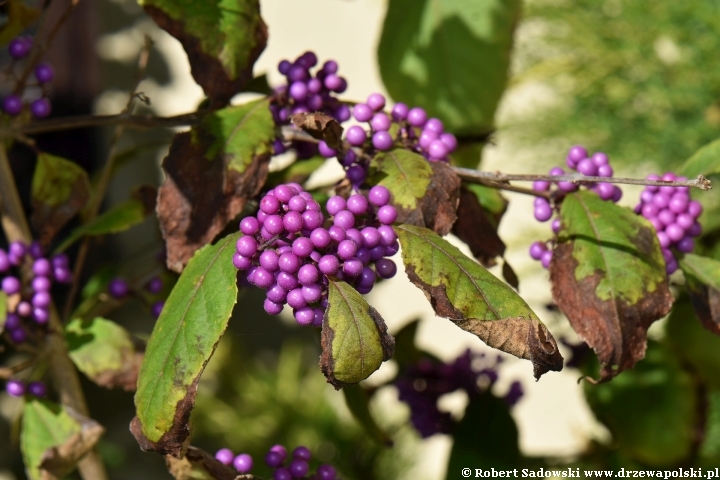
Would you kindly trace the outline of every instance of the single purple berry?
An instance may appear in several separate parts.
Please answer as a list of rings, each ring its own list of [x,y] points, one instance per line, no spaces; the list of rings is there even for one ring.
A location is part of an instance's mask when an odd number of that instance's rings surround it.
[[[10,42],[8,49],[10,56],[15,59],[19,59],[23,58],[28,55],[32,47],[32,39],[27,37],[17,37]]]
[[[427,120],[427,114],[421,107],[416,107],[409,110],[407,117],[407,120],[410,125],[417,127],[423,127]]]
[[[49,318],[49,311],[47,308],[39,307],[35,307],[32,314],[33,320],[38,324],[44,325],[48,322]]]
[[[391,114],[394,120],[399,121],[406,119],[409,111],[409,109],[407,105],[403,103],[396,103],[392,109]]]
[[[4,272],[8,270],[11,266],[11,264],[8,256],[6,252],[2,249],[0,249],[0,272]]]
[[[32,381],[27,386],[27,392],[31,395],[40,398],[45,397],[47,393],[47,387],[43,382],[39,381]]]
[[[158,318],[161,314],[165,304],[165,301],[161,300],[156,302],[152,304],[151,309],[151,313],[154,318]]]
[[[52,270],[52,266],[49,260],[45,258],[39,258],[33,262],[33,274],[40,276],[46,276],[51,274]]]
[[[35,118],[44,118],[49,116],[51,112],[51,104],[49,99],[45,98],[39,98],[31,103],[30,109],[32,114]]]
[[[291,462],[289,466],[289,470],[292,476],[297,479],[304,478],[307,474],[309,470],[309,466],[307,461],[303,459],[296,459]]]
[[[243,453],[236,456],[232,462],[234,467],[239,473],[243,474],[247,473],[251,471],[253,464],[253,459],[249,454]]]
[[[17,397],[23,396],[25,393],[25,386],[23,382],[19,380],[13,379],[9,379],[6,384],[6,390],[9,395]]]
[[[293,458],[297,459],[301,459],[306,461],[310,461],[311,457],[311,453],[309,449],[307,447],[303,446],[299,446],[294,449],[292,454]]]
[[[380,278],[387,279],[394,277],[397,272],[397,267],[394,261],[390,259],[386,258],[382,258],[377,260],[375,266],[377,273]]]
[[[11,339],[15,344],[19,344],[24,343],[27,339],[27,335],[25,331],[21,326],[17,328],[12,330],[8,329],[9,331],[9,335]]]
[[[552,252],[553,251],[549,250],[544,252],[543,253],[541,257],[541,263],[544,268],[549,268],[552,258]]]
[[[694,240],[690,237],[685,235],[681,240],[677,242],[676,247],[679,251],[685,253],[689,253],[693,251],[694,247]]]
[[[30,302],[26,301],[20,301],[16,309],[16,312],[19,316],[24,317],[29,317],[31,316],[33,311],[33,307]],[[7,327],[10,328],[12,327]]]
[[[225,465],[229,465],[233,463],[234,455],[230,449],[226,448],[222,448],[216,452],[215,457],[218,461]]]
[[[366,103],[370,108],[377,112],[378,111],[382,110],[385,106],[386,101],[385,97],[381,94],[377,93],[373,93],[368,96]]]
[[[129,292],[129,287],[127,282],[123,278],[116,277],[111,280],[108,285],[108,291],[113,298],[119,299],[125,297]]]
[[[382,151],[389,150],[393,144],[393,140],[391,135],[386,131],[376,131],[372,137],[372,143],[375,148]]]
[[[42,308],[47,308],[50,304],[52,300],[50,294],[46,291],[40,291],[34,293],[32,299],[32,306]]]
[[[16,313],[8,313],[5,320],[5,325],[4,325],[7,330],[12,330],[16,329],[20,327],[21,323],[20,315]]]
[[[346,139],[351,145],[355,146],[359,146],[363,144],[367,139],[367,135],[365,131],[362,127],[356,125],[348,128],[346,135]]]
[[[535,219],[541,222],[547,221],[551,218],[553,213],[552,209],[547,201],[536,206],[535,205],[534,212]]]
[[[385,131],[389,130],[391,125],[391,121],[389,117],[383,112],[379,112],[374,115],[370,122],[371,127],[375,131]]]
[[[34,72],[36,78],[40,84],[50,83],[54,78],[54,69],[50,64],[45,62],[40,62],[36,67]]]
[[[33,241],[28,248],[28,252],[32,257],[33,259],[37,259],[43,256],[44,252],[43,253],[43,248],[39,241]]]
[[[19,279],[13,276],[6,276],[2,281],[1,285],[4,292],[8,295],[13,295],[19,292],[21,288],[21,283]]]
[[[3,99],[3,110],[8,114],[13,116],[19,114],[22,109],[23,105],[22,99],[18,95],[10,94]]]
[[[336,156],[338,152],[334,149],[330,148],[324,140],[321,140],[318,145],[318,150],[320,154],[321,155],[326,158],[331,158]]]
[[[155,276],[148,281],[145,286],[146,291],[151,294],[157,294],[161,291],[163,287],[163,283],[160,277]]]
[[[284,467],[281,467],[276,470],[275,471],[273,475],[273,480],[292,480],[293,476],[292,475],[288,469]]]
[[[320,480],[336,480],[336,474],[337,476],[336,469],[332,466],[327,464],[323,464],[318,467],[317,471],[317,475]]]
[[[547,251],[547,246],[542,242],[537,241],[533,243],[530,248],[529,253],[531,257],[536,260],[540,260],[544,252]]]
[[[576,164],[583,159],[587,158],[588,154],[587,150],[583,147],[579,145],[574,145],[576,146],[571,147],[568,153],[567,158]]]

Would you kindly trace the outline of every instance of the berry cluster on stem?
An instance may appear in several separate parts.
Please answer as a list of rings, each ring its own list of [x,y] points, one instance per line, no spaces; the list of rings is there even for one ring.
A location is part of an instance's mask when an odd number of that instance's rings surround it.
[[[312,457],[311,451],[306,446],[299,446],[293,450],[292,457],[288,458],[287,449],[281,445],[273,445],[265,456],[265,463],[274,470],[273,475],[273,480],[338,480],[336,469],[330,464],[320,464],[314,474],[310,472],[310,461]],[[228,466],[232,465],[240,474],[249,474],[253,467],[253,459],[249,454],[243,453],[236,455],[228,448],[222,448],[216,453],[215,458],[222,463]]]
[[[35,65],[34,74],[37,84],[27,92],[28,100],[24,100],[25,95],[12,93],[5,96],[2,101],[2,108],[5,113],[11,116],[16,116],[22,111],[28,101],[31,114],[36,118],[44,118],[49,116],[51,112],[51,105],[50,101],[47,97],[47,86],[53,80],[55,75],[52,66],[46,62],[42,62]],[[8,46],[8,51],[14,63],[27,57],[32,50],[33,42],[32,37],[23,36],[13,39]],[[37,90],[39,86],[40,91],[40,95],[38,99]]]

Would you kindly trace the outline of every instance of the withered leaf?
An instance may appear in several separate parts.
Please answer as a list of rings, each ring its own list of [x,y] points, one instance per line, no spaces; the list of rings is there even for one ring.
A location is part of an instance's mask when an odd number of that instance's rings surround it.
[[[299,128],[306,132],[314,138],[320,140],[324,140],[332,149],[340,149],[342,146],[342,133],[344,129],[337,120],[330,116],[319,112],[312,113],[300,113],[292,115],[291,119],[295,127]]]
[[[488,345],[532,362],[534,375],[538,378],[549,370],[560,371],[564,362],[553,337],[523,299],[507,285],[473,260],[464,255],[459,249],[428,229],[409,225],[399,225],[394,227],[401,243],[403,260],[408,278],[425,293],[437,315],[449,319],[460,328],[476,335]]]
[[[457,210],[457,220],[454,224],[452,230],[455,235],[469,246],[472,253],[484,267],[489,267],[495,265],[496,257],[504,255],[505,245],[497,233],[497,225],[489,217],[490,213],[481,206],[475,194],[464,187],[460,189],[459,204]]]
[[[170,474],[177,480],[252,480],[257,477],[249,474],[239,474],[235,469],[220,462],[211,455],[203,450],[193,446],[189,446],[184,456],[179,459],[169,455],[165,456],[166,465]]]
[[[260,8],[258,0],[236,0],[221,3],[217,0],[208,0],[191,5],[180,2],[169,2],[165,0],[138,0],[157,25],[179,40],[188,56],[192,75],[211,101],[211,106],[215,108],[225,106],[232,96],[241,91],[252,78],[253,65],[266,46],[268,34],[267,28],[260,15]]]
[[[80,166],[69,160],[42,152],[38,157],[32,183],[32,192],[31,199],[33,212],[30,220],[34,230],[38,233],[40,242],[44,245],[48,245],[59,230],[84,207],[90,197],[90,186],[87,174]]]
[[[69,411],[70,415],[79,423],[81,430],[70,437],[63,444],[49,448],[42,455],[40,461],[40,467],[42,474],[42,478],[46,480],[65,477],[76,468],[77,462],[91,450],[97,443],[104,433],[104,429],[100,424],[93,420]]]
[[[720,335],[720,262],[714,259],[692,254],[686,254],[680,262],[680,266],[686,278],[686,287],[691,301],[697,315],[705,328],[715,334]]]
[[[519,290],[519,279],[517,275],[512,267],[505,258],[503,261],[502,272],[503,277],[509,285],[516,289],[514,290]]]
[[[561,209],[562,229],[559,234],[559,242],[554,250],[550,270],[553,298],[562,312],[566,315],[577,334],[595,350],[601,364],[600,381],[609,380],[632,366],[645,355],[647,330],[654,321],[664,316],[671,309],[673,298],[669,289],[660,247],[652,225],[626,208],[601,200],[594,192],[579,192],[566,196]]]
[[[270,154],[266,153],[256,156],[242,173],[228,167],[230,159],[221,154],[209,161],[204,157],[211,140],[198,144],[192,142],[190,132],[176,134],[162,166],[166,174],[166,180],[159,190],[157,209],[158,218],[167,248],[167,267],[179,273],[198,249],[212,241],[232,219],[240,213],[248,200],[259,193],[267,177]]]

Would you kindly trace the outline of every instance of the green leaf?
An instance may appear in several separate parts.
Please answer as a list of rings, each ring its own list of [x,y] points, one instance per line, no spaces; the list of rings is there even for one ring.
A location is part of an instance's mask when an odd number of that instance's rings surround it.
[[[644,356],[647,330],[651,323],[667,314],[672,305],[673,298],[669,290],[665,265],[655,231],[648,221],[626,208],[602,200],[593,192],[585,191],[567,195],[563,202],[560,213],[563,228],[559,233],[559,242],[554,250],[550,269],[553,297],[561,310],[565,313],[575,331],[595,350],[601,363],[601,379],[606,380],[629,368]]]
[[[421,106],[427,110],[429,115],[440,117],[449,131],[475,133],[479,130],[488,130],[492,125],[496,109],[507,83],[514,29],[519,19],[521,2],[517,0],[490,0],[479,2],[469,2],[462,0],[390,0],[378,49],[378,59],[381,76],[388,91],[394,100]]]
[[[613,436],[613,442],[619,451],[648,466],[666,466],[675,465],[691,455],[696,435],[698,408],[697,390],[691,376],[680,367],[675,358],[655,342],[649,342],[646,358],[632,369],[618,376],[611,382],[599,385],[586,384],[585,389],[586,398],[598,419],[607,426]]]
[[[508,202],[502,195],[499,190],[488,186],[476,184],[468,184],[463,185],[474,194],[481,206],[494,215],[493,217],[499,224],[499,220],[505,212],[507,208]]]
[[[562,357],[550,332],[522,298],[507,285],[443,238],[425,228],[408,225],[399,225],[394,228],[400,241],[405,269],[410,281],[424,291],[437,315],[448,319],[461,328],[476,335],[488,345],[532,362],[536,379],[549,370],[562,370]]]
[[[74,469],[76,464],[97,442],[104,431],[102,427],[94,421],[66,411],[58,404],[43,399],[31,398],[26,403],[22,421],[20,444],[28,477],[33,480],[44,478],[64,477]]]
[[[680,262],[680,266],[686,278],[686,286],[697,315],[706,329],[720,336],[720,261],[710,258],[692,254],[686,254]]]
[[[31,197],[33,212],[31,219],[32,225],[36,231],[40,232],[40,241],[46,245],[65,224],[71,218],[84,207],[90,195],[89,181],[87,174],[79,165],[66,159],[45,153],[40,153],[37,158],[37,164],[33,175]]]
[[[135,390],[138,369],[142,358],[142,354],[137,353],[131,336],[124,328],[112,321],[99,317],[89,320],[75,319],[68,323],[65,329],[65,338],[67,343],[69,356],[80,371],[97,384],[106,388],[121,387],[127,390]]]
[[[357,383],[366,378],[379,368],[382,363],[392,357],[394,346],[394,339],[388,333],[384,321],[377,311],[367,303],[362,295],[353,287],[344,282],[330,279],[329,284],[329,302],[323,322],[321,341],[322,353],[320,361],[321,369],[331,384],[338,390],[345,385]]]
[[[133,432],[141,445],[159,452],[167,453],[179,452],[189,433],[188,419],[193,406],[198,380],[225,329],[237,297],[236,270],[231,261],[240,232],[225,237],[216,244],[204,247],[194,255],[183,272],[169,297],[155,326],[148,343],[138,379],[135,400],[138,423],[134,421]]]
[[[720,173],[720,139],[716,139],[697,150],[690,158],[686,160],[680,170],[681,174],[689,178],[693,178],[698,175],[702,175],[706,176],[714,174]]]
[[[267,37],[267,29],[260,15],[259,0],[205,0],[201,2],[177,0],[137,0],[159,26],[167,31],[181,42],[188,55],[194,79],[201,85],[208,96],[222,103],[228,101],[233,94],[239,92],[252,78],[252,66],[266,45]]]
[[[458,473],[467,467],[478,468],[512,469],[518,467],[521,457],[518,445],[518,429],[504,401],[487,392],[471,400],[465,411],[464,417],[453,430],[453,443],[445,479],[458,479]]]
[[[370,165],[372,170],[371,174],[375,183],[386,187],[391,192],[393,204],[400,208],[411,209],[417,208],[420,199],[424,197],[430,182],[433,171],[428,161],[419,154],[403,149],[395,149],[388,152],[379,154],[373,158]]]
[[[62,252],[83,236],[86,235],[96,236],[122,232],[144,221],[146,217],[146,212],[144,204],[140,200],[132,199],[116,205],[101,215],[75,229],[55,250],[56,253]]]
[[[4,330],[7,317],[7,295],[4,291],[0,291],[0,335]]]
[[[219,154],[230,157],[228,167],[242,173],[255,157],[272,152],[271,145],[275,137],[275,127],[269,107],[269,100],[261,99],[237,106],[228,107],[214,112],[205,118],[200,126],[200,131],[209,133],[214,139],[207,148],[205,158],[212,160]],[[200,133],[198,129],[193,129],[194,141]]]
[[[393,442],[389,435],[379,427],[369,408],[370,394],[363,388],[359,385],[347,385],[342,389],[347,407],[360,425],[372,439],[385,446],[392,446]]]

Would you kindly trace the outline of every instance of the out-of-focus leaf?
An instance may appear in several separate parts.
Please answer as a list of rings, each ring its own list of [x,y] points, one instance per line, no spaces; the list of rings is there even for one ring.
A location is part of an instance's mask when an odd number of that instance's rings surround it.
[[[227,103],[234,94],[240,92],[252,78],[253,65],[266,46],[267,38],[267,28],[260,15],[259,0],[206,0],[199,2],[192,2],[173,0],[137,0],[158,25],[180,41],[188,56],[193,77],[202,88],[215,106],[221,106]]]
[[[555,340],[549,331],[523,299],[507,285],[448,242],[427,229],[409,225],[399,225],[395,227],[401,244],[403,261],[408,278],[425,293],[437,315],[448,319],[461,328],[476,335],[488,345],[532,362],[535,378],[539,377],[550,370],[558,371],[562,369],[563,360],[558,350]]]
[[[697,390],[691,376],[680,367],[674,357],[655,342],[649,342],[646,358],[632,369],[616,377],[613,381],[598,385],[586,384],[585,391],[586,397],[597,418],[607,426],[619,451],[645,465],[657,467],[675,465],[691,455],[696,433],[698,406]]]
[[[481,206],[475,193],[463,187],[460,192],[460,199],[457,211],[457,220],[454,224],[452,231],[457,237],[468,245],[473,254],[483,266],[488,267],[493,266],[496,262],[496,257],[504,255],[506,246],[497,233],[497,224],[486,209]]]
[[[20,34],[37,20],[41,12],[39,8],[27,5],[21,0],[8,0],[3,6],[5,9],[4,13],[6,17],[3,25],[0,29],[0,45],[5,45]]]
[[[497,189],[482,185],[476,184],[467,184],[463,186],[474,193],[480,205],[493,215],[490,216],[494,221],[496,228],[499,223],[507,208],[508,202],[506,198],[502,196],[499,190]]]
[[[697,315],[705,328],[715,334],[720,335],[720,261],[710,258],[692,254],[686,254],[680,262],[680,266],[686,278],[686,286]]]
[[[720,173],[720,138],[705,145],[699,149],[689,158],[684,163],[680,170],[681,174],[690,178],[700,175],[708,176],[708,175]]]
[[[162,165],[166,175],[165,183],[159,188],[157,214],[167,249],[167,264],[170,269],[179,273],[197,249],[210,242],[242,211],[248,199],[258,194],[266,179],[272,142],[276,134],[267,100],[259,100],[235,107],[230,107],[214,112],[189,132],[179,133],[174,138],[169,152]]]
[[[381,76],[388,91],[394,100],[421,106],[432,116],[438,116],[450,131],[473,133],[489,130],[493,124],[494,113],[507,84],[514,29],[519,19],[521,2],[517,0],[490,0],[479,2],[469,2],[461,0],[390,0],[377,52]]]
[[[453,430],[453,447],[451,451],[446,476],[446,480],[457,479],[459,473],[470,466],[477,468],[513,469],[519,466],[521,458],[518,443],[518,430],[506,404],[503,400],[487,392],[471,400],[466,409],[464,417]]]
[[[600,380],[608,380],[631,367],[644,356],[648,329],[651,323],[667,314],[672,305],[673,298],[669,290],[664,263],[655,231],[649,222],[626,208],[602,200],[593,192],[586,191],[570,194],[564,199],[560,213],[563,227],[559,234],[559,242],[553,253],[550,269],[553,297],[558,306],[568,318],[574,330],[595,350],[601,363]]]
[[[225,329],[237,297],[236,270],[232,263],[232,256],[235,251],[235,243],[241,234],[237,233],[224,238],[214,245],[208,245],[195,254],[182,274],[167,301],[149,339],[137,383],[137,392],[135,396],[136,416],[131,425],[131,430],[143,449],[179,456],[189,432],[188,420],[193,406],[199,378]]]
[[[372,439],[385,446],[392,446],[393,442],[389,435],[379,427],[369,408],[370,395],[366,390],[359,385],[347,385],[342,389],[347,407],[358,422]]]
[[[32,226],[39,234],[39,239],[43,245],[47,245],[55,235],[65,224],[69,220],[83,208],[90,196],[89,180],[86,172],[77,164],[66,159],[45,153],[40,153],[38,157],[32,183],[32,203],[33,213],[31,217]]]
[[[387,328],[382,318],[376,310],[366,302],[364,298],[356,289],[344,282],[330,279],[329,284],[329,302],[323,322],[321,342],[322,350],[320,361],[321,369],[329,382],[337,389],[349,384],[354,384],[365,379],[378,369],[383,362],[391,358],[394,350],[394,338],[387,333]]]
[[[22,427],[20,443],[28,477],[33,480],[46,479],[48,474],[58,477],[64,477],[74,469],[77,462],[97,443],[104,431],[100,425],[90,419],[66,412],[60,405],[43,399],[32,398],[26,403],[22,421]]]
[[[0,291],[0,335],[4,330],[7,317],[7,295],[4,291]]]
[[[403,149],[396,149],[375,156],[371,162],[371,182],[388,187],[392,195],[391,203],[397,208],[398,214],[397,222],[430,228],[441,235],[449,233],[457,218],[456,213],[459,201],[460,179],[445,163],[431,163],[419,154]]]
[[[68,353],[79,370],[100,386],[111,388],[119,387],[129,391],[135,390],[139,368],[142,361],[142,353],[136,351],[135,345],[130,335],[123,327],[112,321],[97,317],[91,320],[74,319],[65,326],[65,337],[68,347]]]
[[[281,170],[270,173],[266,183],[266,187],[273,187],[285,183],[295,183],[302,184],[321,166],[325,163],[326,159],[320,156],[316,156],[306,160],[298,160],[294,162],[289,166]]]

